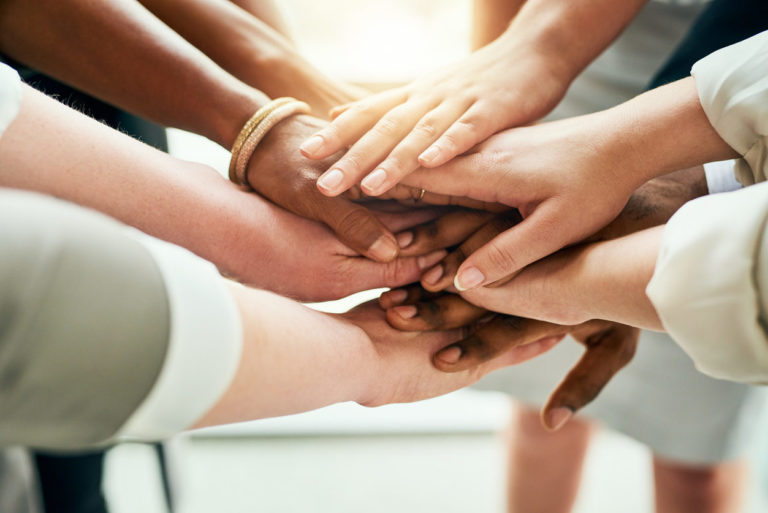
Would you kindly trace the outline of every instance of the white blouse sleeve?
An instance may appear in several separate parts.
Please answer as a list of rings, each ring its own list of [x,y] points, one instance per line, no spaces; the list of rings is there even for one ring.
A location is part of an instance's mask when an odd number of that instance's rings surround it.
[[[743,156],[736,164],[736,177],[742,184],[749,185],[766,180],[768,170],[768,30],[741,42],[719,50],[699,61],[694,65],[691,72],[695,79],[701,104],[711,124],[726,142]]]
[[[171,316],[169,344],[165,362],[155,385],[144,401],[123,426],[117,437],[123,439],[156,440],[166,438],[188,428],[211,408],[228,387],[236,372],[241,354],[242,330],[238,308],[216,268],[210,263],[179,247],[134,231],[135,235],[151,253],[164,279],[169,302]]]
[[[732,192],[703,197],[688,203],[673,216],[666,226],[655,271],[646,291],[658,313],[666,330],[691,357],[701,371],[714,377],[749,383],[768,384],[768,309],[768,239],[766,235],[768,216],[768,182]]]
[[[15,118],[18,114],[21,105],[22,93],[21,79],[15,70],[4,64],[0,63],[0,137]]]

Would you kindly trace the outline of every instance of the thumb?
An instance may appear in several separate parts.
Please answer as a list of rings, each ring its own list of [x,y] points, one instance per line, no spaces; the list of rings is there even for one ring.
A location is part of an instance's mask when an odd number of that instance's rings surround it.
[[[575,239],[567,223],[558,222],[560,217],[547,212],[553,210],[542,204],[532,214],[517,225],[498,235],[467,258],[458,270],[454,284],[460,292],[493,283],[519,271],[526,266],[557,251]]]
[[[389,262],[395,259],[399,252],[398,244],[393,234],[368,209],[361,205],[353,203],[343,198],[331,198],[322,205],[321,218],[335,233],[341,242],[358,252],[373,260],[380,262]]]

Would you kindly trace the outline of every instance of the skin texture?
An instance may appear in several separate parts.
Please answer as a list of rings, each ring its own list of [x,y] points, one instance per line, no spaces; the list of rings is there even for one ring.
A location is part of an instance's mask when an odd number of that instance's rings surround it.
[[[385,92],[334,111],[335,121],[300,147],[308,157],[322,159],[350,146],[349,150],[317,183],[327,195],[337,195],[359,182],[366,194],[378,196],[420,166],[435,167],[468,150],[499,130],[537,120],[554,108],[575,76],[610,43],[644,3],[639,0],[617,3],[604,0],[589,0],[582,2],[562,2],[550,0],[528,0],[503,35],[458,64],[429,74],[402,88]]]
[[[405,180],[404,184],[442,194],[464,196],[487,202],[497,202],[518,208],[525,221],[495,238],[468,258],[461,267],[455,281],[457,288],[465,290],[496,282],[563,247],[581,241],[606,225],[619,214],[634,190],[650,178],[706,162],[730,158],[736,154],[714,131],[701,108],[693,79],[688,78],[646,93],[626,103],[603,112],[527,127],[508,130],[490,138],[467,154],[435,169],[416,171]],[[670,131],[680,137],[669,137]]]

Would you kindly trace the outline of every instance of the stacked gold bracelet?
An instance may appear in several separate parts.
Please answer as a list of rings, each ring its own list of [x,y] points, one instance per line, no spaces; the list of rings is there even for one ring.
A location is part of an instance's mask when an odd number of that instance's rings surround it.
[[[246,122],[235,141],[232,148],[229,170],[229,179],[239,185],[248,185],[246,173],[246,169],[249,161],[259,143],[273,127],[290,116],[297,114],[308,114],[311,110],[307,103],[288,97],[284,97],[273,100],[261,108]]]

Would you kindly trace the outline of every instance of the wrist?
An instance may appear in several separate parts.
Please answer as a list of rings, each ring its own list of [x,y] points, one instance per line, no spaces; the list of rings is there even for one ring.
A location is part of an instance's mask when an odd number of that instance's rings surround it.
[[[645,292],[647,286],[653,274],[660,246],[664,226],[658,226],[617,239],[584,246],[574,264],[573,268],[578,268],[583,277],[581,283],[585,313],[589,319],[604,319],[642,328],[657,330],[662,329],[657,315]]]
[[[243,84],[238,90],[233,91],[221,98],[209,116],[210,138],[229,151],[243,127],[246,123],[257,110],[267,104],[270,100],[266,95],[257,90]]]
[[[650,179],[681,169],[689,168],[708,162],[732,158],[739,155],[723,141],[710,124],[701,106],[694,80],[690,77],[645,93],[625,103],[598,114],[595,118],[603,122],[604,145],[608,151],[608,155],[615,159],[621,169],[625,179],[636,187]]]

